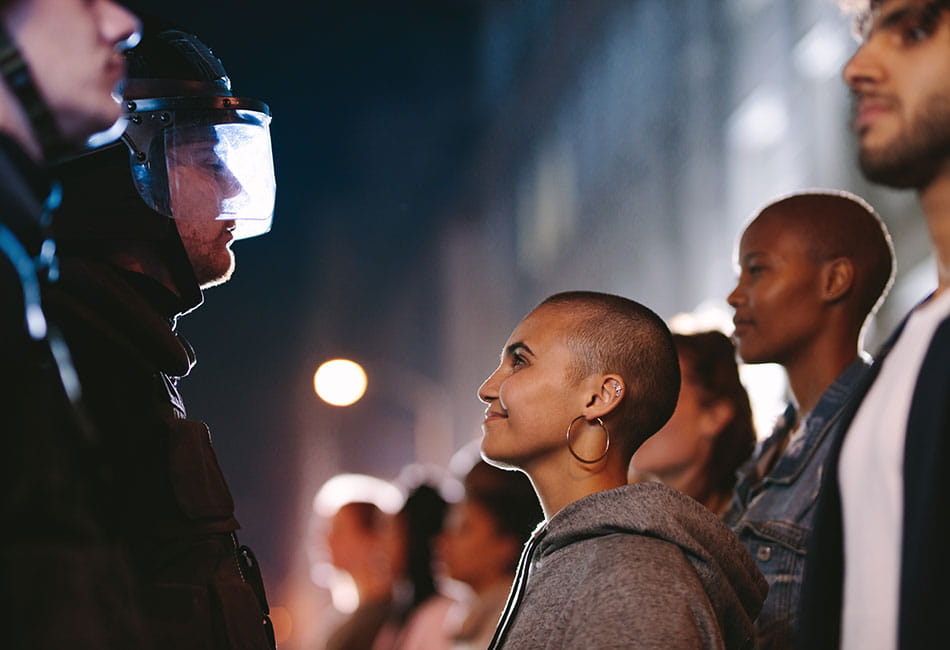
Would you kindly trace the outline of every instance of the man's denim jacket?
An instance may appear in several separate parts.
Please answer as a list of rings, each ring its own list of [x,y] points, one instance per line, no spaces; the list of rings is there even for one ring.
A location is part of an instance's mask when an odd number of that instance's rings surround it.
[[[791,404],[777,423],[773,432],[750,461],[740,469],[734,497],[724,518],[750,552],[769,584],[767,599],[756,622],[758,649],[791,648],[794,642],[805,562],[806,543],[811,532],[815,506],[833,436],[829,432],[848,400],[856,383],[867,369],[867,364],[860,358],[848,366],[824,393],[812,412],[806,416],[804,432],[790,442],[769,473],[760,481],[757,462],[783,442],[795,423],[795,409]]]

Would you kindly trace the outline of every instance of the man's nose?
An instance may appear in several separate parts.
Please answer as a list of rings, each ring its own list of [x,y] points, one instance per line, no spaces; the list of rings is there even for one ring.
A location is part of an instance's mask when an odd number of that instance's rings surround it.
[[[880,82],[884,77],[886,72],[877,55],[875,46],[869,41],[861,45],[845,65],[842,71],[842,76],[845,82],[852,91],[859,92],[868,86]]]
[[[137,16],[124,7],[111,0],[104,0],[98,7],[98,18],[101,37],[113,44],[116,51],[121,52],[135,47],[141,39],[141,23]]]

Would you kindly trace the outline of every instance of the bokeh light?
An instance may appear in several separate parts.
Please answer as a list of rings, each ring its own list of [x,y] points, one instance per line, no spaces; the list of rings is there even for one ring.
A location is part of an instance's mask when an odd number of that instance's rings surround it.
[[[321,364],[314,376],[314,388],[317,395],[327,403],[337,406],[348,406],[359,400],[365,392],[367,385],[367,377],[365,371],[358,363],[344,359],[334,359]]]

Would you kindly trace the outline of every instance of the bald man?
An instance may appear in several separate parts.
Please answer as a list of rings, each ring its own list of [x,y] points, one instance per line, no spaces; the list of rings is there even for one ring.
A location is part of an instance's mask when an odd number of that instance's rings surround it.
[[[868,365],[861,353],[862,328],[885,295],[894,271],[893,248],[886,227],[870,206],[857,196],[842,192],[807,192],[784,197],[765,206],[744,230],[738,250],[739,280],[728,301],[734,309],[735,339],[739,355],[745,363],[778,363],[785,369],[793,399],[770,436],[753,459],[741,469],[733,501],[725,517],[755,559],[771,588],[757,623],[758,648],[792,648],[809,536],[823,468],[833,439],[828,433]]]

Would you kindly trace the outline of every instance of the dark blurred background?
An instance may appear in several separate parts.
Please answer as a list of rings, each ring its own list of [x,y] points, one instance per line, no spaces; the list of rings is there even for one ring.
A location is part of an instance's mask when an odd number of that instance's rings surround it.
[[[313,494],[326,479],[339,472],[364,472],[390,479],[411,462],[445,466],[456,449],[477,437],[482,413],[474,391],[496,364],[501,345],[521,316],[550,292],[585,288],[625,294],[649,305],[667,319],[687,310],[712,323],[730,317],[723,301],[733,284],[732,252],[737,234],[756,206],[781,193],[812,186],[847,188],[866,196],[882,213],[897,239],[901,280],[868,336],[873,343],[931,283],[926,240],[911,197],[868,187],[857,174],[847,129],[848,101],[838,71],[854,47],[847,20],[830,0],[317,0],[311,2],[227,0],[143,0],[127,4],[179,24],[208,43],[229,70],[235,93],[270,103],[278,190],[273,232],[236,244],[237,272],[230,283],[207,291],[204,307],[180,321],[180,329],[196,347],[199,363],[181,387],[191,414],[209,423],[243,523],[242,541],[257,549],[273,605],[281,609],[285,649],[308,648],[321,596],[309,580],[306,530]],[[349,408],[330,407],[314,396],[312,378],[317,365],[330,357],[350,357],[367,368],[367,396]],[[775,416],[783,386],[762,381],[757,416],[765,423]]]

